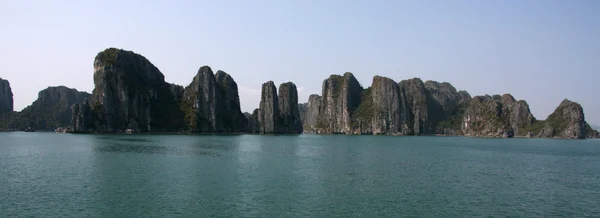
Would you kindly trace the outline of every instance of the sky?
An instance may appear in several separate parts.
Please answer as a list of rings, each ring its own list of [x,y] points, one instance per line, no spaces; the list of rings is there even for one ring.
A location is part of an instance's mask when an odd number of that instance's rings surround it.
[[[187,86],[201,66],[208,65],[215,71],[222,70],[232,75],[239,87],[242,110],[250,112],[259,105],[261,83],[271,80],[278,84],[291,81],[297,84],[300,102],[307,102],[309,94],[320,94],[322,82],[330,75],[352,72],[364,87],[370,86],[373,75],[385,76],[398,81],[416,77],[450,83],[460,90],[467,90],[472,96],[510,93],[517,99],[526,99],[535,118],[544,119],[566,98],[582,104],[588,123],[600,124],[600,85],[600,0],[512,0],[466,1],[342,0],[263,1],[259,0],[180,1],[176,0],[154,1],[145,0],[61,1],[2,0],[0,11],[0,77],[10,81],[14,95],[15,110],[19,111],[33,102],[39,91],[49,86],[61,85],[89,92],[93,90],[93,60],[97,53],[109,47],[131,50],[144,56],[160,69],[168,82]]]

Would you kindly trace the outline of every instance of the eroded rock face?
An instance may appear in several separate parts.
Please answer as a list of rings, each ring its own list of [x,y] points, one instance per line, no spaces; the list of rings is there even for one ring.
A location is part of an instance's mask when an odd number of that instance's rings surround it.
[[[429,109],[428,105],[430,101],[428,98],[428,93],[426,88],[424,84],[421,79],[417,78],[412,78],[414,79],[404,80],[399,83],[400,90],[406,97],[407,108],[411,111],[411,116],[408,122],[406,123],[411,130],[411,134],[418,135],[425,134],[433,132],[433,126],[431,123],[429,116]]]
[[[444,82],[440,83],[435,81],[426,81],[424,84],[429,94],[438,104],[440,108],[442,113],[447,113],[445,112],[451,111],[458,106],[459,102],[469,100],[471,96],[463,90],[460,94],[450,83]]]
[[[308,107],[308,103],[299,103],[298,105],[298,109],[301,121],[303,125],[303,129],[304,127],[304,123],[306,118],[306,114]]]
[[[310,132],[316,132],[317,128],[317,120],[319,116],[319,110],[321,102],[321,96],[315,94],[311,94],[313,95],[310,95],[307,103],[306,104],[306,114],[303,120],[303,122],[304,130]]]
[[[207,66],[203,66],[198,71],[192,82],[183,90],[182,111],[184,111],[186,123],[190,131],[195,132],[213,133],[228,132],[244,132],[247,128],[247,120],[241,111],[237,84],[230,75],[222,71],[217,71],[216,76],[213,72],[211,68]]]
[[[71,127],[70,131],[75,133],[82,132],[92,132],[96,130],[100,126],[100,122],[97,116],[97,113],[93,111],[87,99],[85,99],[83,103],[79,103],[75,104],[71,107],[72,112]]]
[[[221,93],[217,89],[215,77],[210,67],[206,66],[202,66],[198,71],[192,82],[184,90],[184,104],[185,106],[183,110],[185,114],[186,123],[191,131],[196,132],[218,132],[220,129],[217,120],[217,111],[222,109],[216,99],[222,99]]]
[[[491,96],[477,96],[472,99],[470,103],[464,118],[463,130],[466,135],[486,137],[502,137],[525,136],[531,134],[533,125],[536,120],[530,111],[527,103],[522,100],[517,102],[509,93],[502,96],[497,95]]]
[[[585,121],[583,109],[580,104],[571,101],[565,98],[556,109],[544,122],[544,128],[536,135],[539,137],[552,138],[550,137],[569,138],[573,138],[582,139],[587,137],[588,132],[595,135],[595,132],[591,131],[591,127]]]
[[[410,131],[407,124],[410,117],[406,102],[406,96],[402,96],[398,84],[394,81],[385,77],[375,76],[370,89],[372,105],[372,111],[370,115],[372,118],[370,125],[373,134],[408,134]]]
[[[54,131],[57,127],[67,127],[71,125],[72,112],[70,107],[74,104],[81,103],[92,96],[88,93],[61,86],[56,87],[49,87],[39,92],[38,97],[31,105],[19,112],[12,124],[15,129],[24,129],[30,127],[36,130]]]
[[[320,132],[325,133],[340,134],[349,134],[353,133],[351,115],[353,111],[357,109],[360,104],[361,98],[362,88],[352,73],[345,73],[344,76],[334,75],[331,76],[323,82],[322,91],[322,98],[319,111],[319,117],[317,123]]]
[[[260,125],[258,119],[259,113],[259,109],[255,109],[252,114],[247,113],[243,113],[246,118],[248,122],[247,131],[249,133],[256,134],[260,133]]]
[[[278,101],[279,105],[279,133],[303,133],[302,121],[298,109],[298,98],[297,89],[295,84],[291,82],[280,84],[279,91]]]
[[[149,61],[144,57],[133,52],[113,48],[109,48],[97,55],[94,62],[94,81],[95,89],[92,95],[91,105],[101,121],[100,125],[96,131],[109,132],[131,129],[135,131],[170,131],[183,128],[183,115],[176,102],[177,97],[173,95],[173,86],[165,82],[163,74]]]
[[[9,81],[0,78],[0,113],[11,112],[14,110],[13,101],[13,95],[11,87]]]
[[[222,96],[225,99],[217,101],[222,105],[222,110],[218,112],[221,119],[216,121],[223,124],[221,130],[223,132],[243,132],[247,131],[247,121],[246,117],[242,114],[239,95],[238,86],[234,79],[228,74],[223,71],[217,71],[215,78]]]
[[[276,88],[273,81],[268,81],[262,85],[262,91],[258,114],[259,132],[262,134],[271,134],[278,133],[279,127],[279,101]]]

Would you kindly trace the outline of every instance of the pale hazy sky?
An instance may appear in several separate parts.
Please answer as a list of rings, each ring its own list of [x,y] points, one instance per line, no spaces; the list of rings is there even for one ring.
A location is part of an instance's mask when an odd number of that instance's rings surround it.
[[[397,81],[415,77],[452,83],[457,89],[466,90],[472,95],[512,93],[515,98],[527,100],[536,118],[545,119],[565,97],[583,105],[587,120],[594,124],[600,124],[600,103],[598,99],[600,75],[600,0],[544,0],[404,1],[400,0],[380,1],[327,0],[269,1],[131,1],[115,0],[93,1],[57,1],[2,0],[0,11],[0,76],[11,81],[17,111],[34,102],[39,91],[49,86],[63,85],[90,92],[93,88],[93,57],[107,47],[123,48],[143,55],[161,70],[168,82],[188,85],[201,65],[210,65],[214,71],[221,69],[231,74],[239,85],[243,111],[251,111],[259,105],[261,83],[272,80],[277,84],[292,80],[299,88],[300,101],[305,102],[311,93],[320,93],[322,81],[330,75],[352,72],[364,86],[369,86],[374,75],[387,76]]]

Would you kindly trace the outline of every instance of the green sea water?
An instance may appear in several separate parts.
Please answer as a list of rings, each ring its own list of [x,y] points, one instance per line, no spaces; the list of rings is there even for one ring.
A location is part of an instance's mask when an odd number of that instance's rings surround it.
[[[0,134],[0,217],[285,217],[387,217],[530,216],[540,217],[557,216],[600,216],[600,140],[512,139],[489,139],[454,137],[413,137],[318,135],[270,136],[242,135],[223,136],[195,135],[82,135],[14,132]]]

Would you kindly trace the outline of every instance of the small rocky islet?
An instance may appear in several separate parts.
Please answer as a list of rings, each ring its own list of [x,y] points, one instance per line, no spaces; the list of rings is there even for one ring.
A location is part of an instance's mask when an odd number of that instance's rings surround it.
[[[166,82],[160,70],[144,57],[131,51],[110,48],[98,53],[94,61],[94,90],[91,94],[62,86],[50,87],[39,92],[38,99],[20,112],[13,112],[13,95],[9,82],[0,78],[0,130],[8,131],[30,129],[79,133],[106,133],[130,130],[138,132],[228,133],[277,134],[297,134],[305,132],[321,134],[418,135],[460,135],[478,137],[506,137],[573,138],[599,138],[600,134],[587,123],[581,105],[565,99],[546,120],[537,120],[532,114],[526,101],[514,99],[510,94],[477,96],[471,97],[468,92],[457,89],[447,82],[423,81],[418,77],[398,82],[386,77],[374,76],[370,87],[364,89],[352,74],[332,75],[323,81],[321,95],[314,94],[309,96],[308,102],[299,104],[296,85],[291,82],[280,84],[278,89],[271,80],[263,84],[259,108],[250,113],[241,113],[237,83],[228,73],[219,70],[215,74],[209,66],[202,66],[186,87]]]

